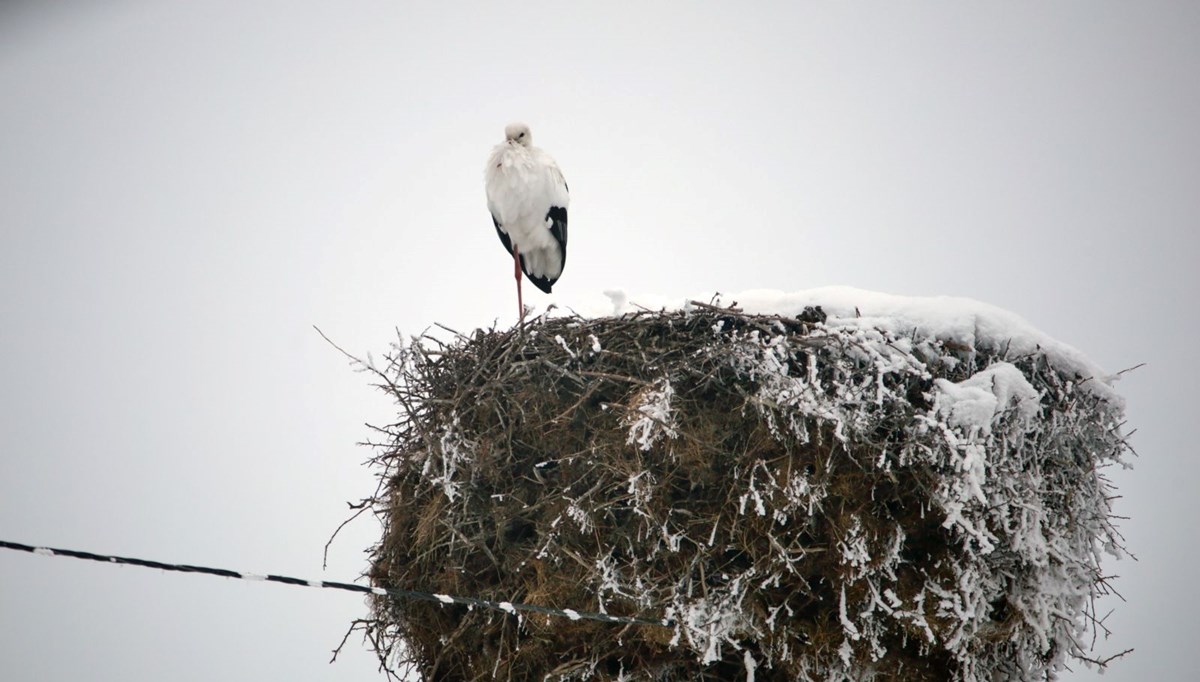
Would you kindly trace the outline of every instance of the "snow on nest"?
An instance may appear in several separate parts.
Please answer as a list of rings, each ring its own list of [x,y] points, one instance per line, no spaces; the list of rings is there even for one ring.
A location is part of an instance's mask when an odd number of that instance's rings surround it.
[[[828,286],[792,292],[764,289],[749,290],[738,294],[703,295],[680,299],[654,295],[629,296],[625,291],[614,290],[568,305],[568,309],[585,317],[615,316],[640,310],[676,310],[693,308],[690,301],[701,301],[723,306],[734,305],[746,313],[796,316],[809,306],[821,306],[828,317],[826,324],[831,327],[877,330],[899,337],[914,335],[949,342],[967,348],[1007,349],[1010,357],[1042,352],[1052,367],[1065,374],[1081,376],[1089,390],[1118,406],[1123,406],[1122,398],[1111,388],[1116,376],[1107,373],[1076,349],[1045,334],[1017,314],[992,305],[967,298],[946,296],[924,297],[894,295],[844,286]]]

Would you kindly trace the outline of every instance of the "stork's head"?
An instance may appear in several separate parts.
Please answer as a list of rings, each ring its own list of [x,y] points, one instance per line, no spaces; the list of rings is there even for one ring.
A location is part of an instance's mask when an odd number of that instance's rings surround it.
[[[505,129],[506,141],[510,143],[519,144],[526,147],[531,147],[532,137],[528,124],[520,123],[510,123]]]

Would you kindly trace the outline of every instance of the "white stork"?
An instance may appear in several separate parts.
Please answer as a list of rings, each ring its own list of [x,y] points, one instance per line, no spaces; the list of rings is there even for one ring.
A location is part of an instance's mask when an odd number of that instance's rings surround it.
[[[520,320],[525,316],[521,288],[522,271],[543,292],[550,293],[552,285],[558,280],[565,264],[568,232],[567,221],[569,199],[567,183],[554,160],[542,150],[533,146],[530,128],[524,123],[512,123],[505,128],[505,141],[493,149],[485,170],[485,183],[488,205],[499,238],[514,260],[514,274],[517,284]]]

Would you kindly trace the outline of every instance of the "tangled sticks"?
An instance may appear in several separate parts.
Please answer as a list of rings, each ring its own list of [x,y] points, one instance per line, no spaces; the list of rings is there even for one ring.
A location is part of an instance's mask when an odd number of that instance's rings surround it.
[[[1120,406],[1088,388],[1087,377],[1067,376],[1038,352],[1010,358],[1006,350],[828,322],[818,307],[794,319],[699,306],[684,312],[645,312],[613,319],[549,318],[517,330],[483,330],[445,342],[425,338],[397,348],[376,373],[401,410],[374,457],[382,488],[367,504],[385,523],[369,572],[374,585],[637,617],[654,624],[615,624],[537,614],[518,614],[376,597],[369,633],[383,659],[418,671],[425,680],[546,679],[704,680],[891,679],[921,680],[1036,679],[1087,652],[1083,636],[1097,625],[1090,603],[1108,589],[1099,567],[1100,547],[1119,552],[1103,467],[1121,460]]]

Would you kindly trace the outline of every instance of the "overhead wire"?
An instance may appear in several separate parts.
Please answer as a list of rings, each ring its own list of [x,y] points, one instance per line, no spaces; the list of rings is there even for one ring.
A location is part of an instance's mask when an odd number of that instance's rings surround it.
[[[177,564],[145,559],[100,554],[78,550],[44,547],[0,540],[0,548],[30,553],[35,555],[68,557],[105,563],[136,566],[176,572],[195,573],[252,581],[274,582],[289,585],[331,589],[403,599],[440,603],[444,605],[454,604],[499,611],[514,615],[521,612],[542,614],[577,620],[583,619],[617,624],[671,627],[671,621],[558,608],[508,601],[500,601],[455,595],[370,586],[336,581],[310,580],[280,575],[247,573],[226,569],[184,564]]]

